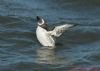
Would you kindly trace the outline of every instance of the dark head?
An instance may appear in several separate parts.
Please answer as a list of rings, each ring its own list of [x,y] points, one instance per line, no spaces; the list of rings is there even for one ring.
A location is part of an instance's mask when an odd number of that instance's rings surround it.
[[[45,22],[43,18],[39,16],[36,17],[37,21],[37,24],[40,26],[44,24],[45,24]]]
[[[47,30],[48,30],[48,26],[45,22],[43,18],[39,16],[36,17],[38,26],[39,26]]]

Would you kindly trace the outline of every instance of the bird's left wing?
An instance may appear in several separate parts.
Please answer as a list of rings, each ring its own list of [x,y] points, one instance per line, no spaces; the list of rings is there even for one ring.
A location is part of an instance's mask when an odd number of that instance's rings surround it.
[[[52,31],[48,31],[48,34],[52,35],[56,37],[59,37],[64,31],[70,29],[68,28],[72,27],[76,25],[68,24],[63,24],[65,25],[56,26]]]

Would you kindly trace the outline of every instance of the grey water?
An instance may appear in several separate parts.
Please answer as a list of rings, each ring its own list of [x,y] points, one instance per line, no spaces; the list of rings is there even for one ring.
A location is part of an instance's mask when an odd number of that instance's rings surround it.
[[[75,67],[82,66],[90,67],[91,66],[100,67],[100,1],[98,0],[0,0],[0,71],[68,71]],[[35,34],[36,26],[37,26],[35,18],[37,16],[41,16],[47,21],[48,25],[52,26],[59,25],[67,23],[75,24],[79,24],[79,25],[67,31],[59,38],[58,37],[58,42],[62,44],[62,46],[58,46],[54,49],[48,49],[48,47],[42,47],[39,42],[38,42]]]

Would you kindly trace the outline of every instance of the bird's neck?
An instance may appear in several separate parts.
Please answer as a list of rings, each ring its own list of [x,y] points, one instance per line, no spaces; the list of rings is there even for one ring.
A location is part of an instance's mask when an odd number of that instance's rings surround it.
[[[40,25],[38,26],[47,30],[49,30],[49,28],[47,24],[42,24],[44,25]]]

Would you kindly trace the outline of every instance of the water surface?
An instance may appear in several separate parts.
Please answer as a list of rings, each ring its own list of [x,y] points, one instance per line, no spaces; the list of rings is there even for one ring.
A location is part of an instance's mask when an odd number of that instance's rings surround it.
[[[83,0],[85,1],[77,0],[1,0],[0,3],[0,71],[52,71],[67,71],[75,67],[82,66],[89,67],[91,66],[100,67],[100,1],[98,0]],[[72,28],[72,29],[65,32],[58,40],[59,43],[60,41],[63,45],[62,46],[58,46],[54,49],[49,49],[46,47],[42,47],[38,41],[37,40],[35,33],[36,27],[36,23],[35,18],[37,15],[42,16],[44,17],[50,26],[59,25],[66,23],[80,24],[76,27]]]

